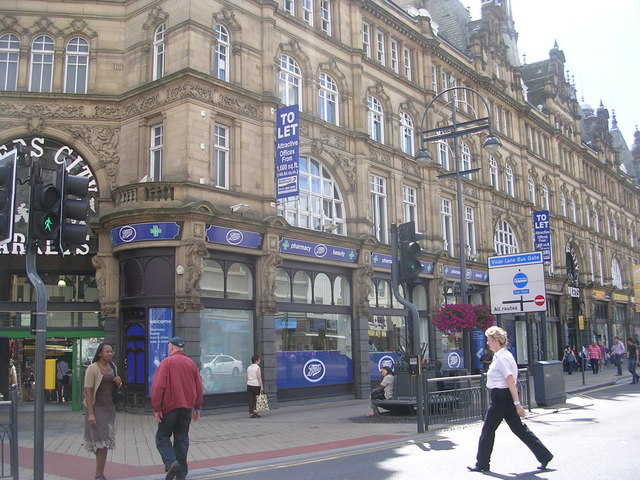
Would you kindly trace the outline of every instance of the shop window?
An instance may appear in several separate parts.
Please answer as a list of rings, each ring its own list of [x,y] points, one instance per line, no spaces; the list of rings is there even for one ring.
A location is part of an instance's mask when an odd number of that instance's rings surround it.
[[[332,305],[331,283],[327,275],[322,273],[316,275],[314,282],[314,304]]]
[[[334,280],[334,286],[333,290],[334,300],[335,305],[340,305],[347,306],[351,305],[351,292],[349,280],[344,276],[337,276]]]
[[[200,316],[201,327],[200,331],[201,353],[200,358],[201,374],[205,394],[213,394],[246,391],[246,377],[244,373],[253,354],[253,312],[248,310],[214,309],[208,308],[201,311]]]
[[[220,263],[214,260],[206,259],[203,275],[201,279],[200,285],[203,296],[214,298],[224,298],[224,274],[223,269]]]
[[[303,303],[312,304],[312,286],[311,279],[308,273],[303,271],[299,271],[295,273],[293,281],[293,303]]]
[[[381,307],[392,308],[392,293],[389,282],[385,280],[379,280],[377,286],[377,306]]]
[[[274,294],[277,300],[283,302],[291,302],[291,286],[290,277],[286,270],[279,268],[276,274],[275,283],[276,287],[275,288]]]
[[[253,276],[248,266],[241,263],[233,263],[229,268],[227,274],[227,285],[226,290],[228,299],[244,299],[248,300],[253,299]]]
[[[400,347],[405,345],[404,339],[405,335],[405,317],[399,316],[373,315],[369,321],[368,325],[369,345],[369,352],[397,352]]]

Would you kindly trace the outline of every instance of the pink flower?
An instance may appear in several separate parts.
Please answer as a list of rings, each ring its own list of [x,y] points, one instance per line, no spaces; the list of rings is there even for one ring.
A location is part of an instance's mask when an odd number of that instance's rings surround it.
[[[442,306],[438,312],[434,315],[432,320],[434,325],[443,333],[450,334],[457,332],[470,331],[474,328],[478,328],[484,331],[494,323],[494,319],[490,312],[489,306],[485,305],[455,304],[447,304]]]

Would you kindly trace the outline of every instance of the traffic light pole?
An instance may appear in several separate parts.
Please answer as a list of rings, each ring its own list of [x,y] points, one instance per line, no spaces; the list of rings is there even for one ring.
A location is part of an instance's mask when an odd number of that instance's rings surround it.
[[[424,413],[424,405],[423,382],[421,376],[421,357],[420,359],[421,350],[419,318],[419,313],[417,307],[400,295],[399,288],[398,255],[398,229],[396,224],[391,224],[391,231],[392,263],[392,290],[395,297],[400,303],[408,309],[413,328],[412,349],[412,353],[418,356],[418,373],[416,377],[416,393],[417,433],[423,433],[425,428]]]
[[[36,381],[35,388],[34,427],[34,447],[33,454],[34,480],[44,480],[44,395],[45,369],[47,312],[47,299],[46,288],[37,271],[36,260],[38,246],[32,235],[32,222],[30,217],[28,233],[26,261],[26,273],[36,293],[36,311],[32,312],[31,327],[36,339],[35,362],[35,377]],[[37,184],[41,183],[41,168],[38,159],[32,159],[29,179],[31,198]]]

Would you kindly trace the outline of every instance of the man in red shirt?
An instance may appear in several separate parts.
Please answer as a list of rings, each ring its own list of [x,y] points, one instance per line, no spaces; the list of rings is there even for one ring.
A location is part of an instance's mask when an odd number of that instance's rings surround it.
[[[203,390],[200,375],[194,362],[184,354],[185,341],[180,337],[172,337],[168,343],[169,356],[162,361],[156,370],[151,391],[151,404],[156,421],[159,422],[156,437],[156,446],[162,458],[166,473],[165,480],[184,480],[188,472],[187,459],[189,440],[188,434],[191,420],[197,421],[200,417],[200,411],[203,400]],[[170,438],[173,434],[173,446]]]
[[[594,340],[591,345],[587,349],[589,358],[589,362],[592,369],[592,374],[597,374],[599,365],[600,353],[600,349],[596,341]]]

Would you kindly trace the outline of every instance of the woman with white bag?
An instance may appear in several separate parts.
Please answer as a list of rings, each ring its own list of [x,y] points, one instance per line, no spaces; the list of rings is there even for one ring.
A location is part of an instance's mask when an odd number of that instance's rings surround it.
[[[257,399],[258,395],[262,394],[264,389],[261,375],[260,362],[260,355],[253,355],[251,359],[252,363],[247,369],[247,390],[249,397],[249,410],[250,418],[259,418],[260,416],[257,411],[256,408]]]

